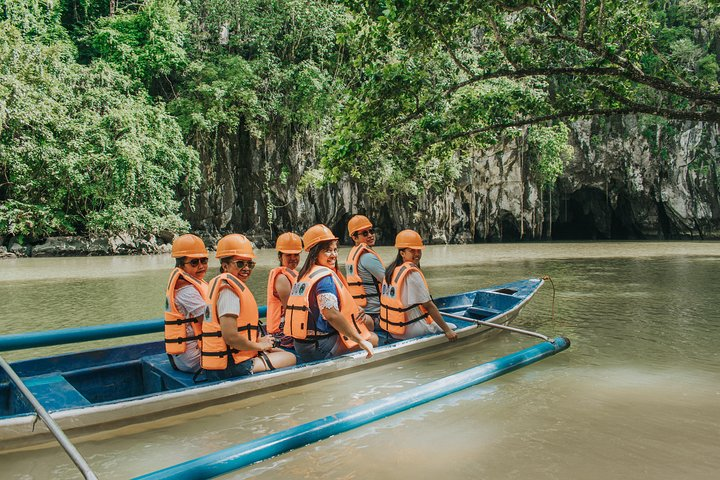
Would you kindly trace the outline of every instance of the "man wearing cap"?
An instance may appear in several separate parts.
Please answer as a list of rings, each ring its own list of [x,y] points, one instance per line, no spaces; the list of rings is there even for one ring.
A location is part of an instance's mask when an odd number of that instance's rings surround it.
[[[376,240],[375,232],[373,225],[365,215],[354,215],[348,223],[348,231],[354,245],[345,262],[346,276],[350,291],[356,303],[374,320],[375,328],[378,328],[380,305],[380,291],[385,271],[382,260],[373,248]]]

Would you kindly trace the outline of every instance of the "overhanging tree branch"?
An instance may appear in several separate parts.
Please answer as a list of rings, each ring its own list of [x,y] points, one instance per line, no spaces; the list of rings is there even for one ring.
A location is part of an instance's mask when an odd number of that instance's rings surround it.
[[[521,127],[551,121],[587,117],[639,114],[645,114],[659,116],[670,119],[696,121],[714,123],[720,123],[720,115],[717,111],[693,112],[680,111],[634,103],[629,106],[618,108],[595,109],[564,111],[540,116],[525,118],[510,122],[494,124],[449,135],[423,145],[420,150],[423,154],[431,146],[488,132]]]
[[[655,77],[646,76],[639,78],[618,67],[563,67],[559,68],[531,68],[516,70],[506,70],[491,72],[474,76],[456,84],[445,90],[441,94],[426,101],[415,111],[393,123],[392,126],[398,126],[406,123],[420,116],[430,107],[442,99],[450,96],[460,89],[476,83],[498,78],[521,79],[530,77],[543,76],[549,77],[566,75],[585,76],[593,77],[598,76],[609,76],[628,79],[666,93],[673,93],[682,97],[704,103],[709,103],[720,106],[720,95],[703,92],[696,89],[677,85]]]

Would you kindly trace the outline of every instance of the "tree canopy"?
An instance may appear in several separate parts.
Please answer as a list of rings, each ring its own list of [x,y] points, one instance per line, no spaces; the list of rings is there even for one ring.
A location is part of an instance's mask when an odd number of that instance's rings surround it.
[[[634,114],[665,121],[719,122],[720,5],[702,0],[580,0],[562,1],[378,0],[141,0],[64,0],[60,1],[0,0],[0,234],[43,236],[64,233],[132,231],[138,233],[187,227],[180,214],[179,201],[191,198],[200,181],[200,152],[209,172],[230,137],[241,135],[261,143],[285,132],[300,132],[321,146],[300,186],[322,185],[348,177],[378,197],[445,188],[461,176],[473,155],[503,139],[521,136],[529,154],[531,173],[540,185],[553,185],[568,155],[569,121],[580,117]],[[289,171],[266,171],[267,182],[287,179]]]
[[[6,20],[0,20],[0,200],[0,233],[24,237],[41,238],[48,235],[117,232],[148,233],[189,228],[179,213],[179,193],[191,191],[199,183],[198,154],[185,144],[178,123],[166,112],[163,103],[153,103],[139,82],[100,58],[89,65],[78,64],[76,48],[62,28],[54,4],[30,3],[26,6],[45,7],[39,13],[14,2],[6,4]]]
[[[718,56],[720,52],[720,6],[700,0],[655,1],[629,0],[519,1],[419,0],[385,0],[378,2],[350,0],[345,2],[355,14],[355,22],[343,37],[351,56],[352,74],[348,78],[348,93],[334,135],[328,143],[322,167],[329,182],[348,174],[378,192],[399,191],[417,192],[426,187],[446,185],[456,179],[472,151],[485,148],[504,136],[518,135],[521,127],[529,128],[528,138],[546,155],[538,157],[541,181],[552,181],[557,172],[549,165],[558,161],[563,149],[552,148],[568,132],[556,129],[559,123],[581,117],[632,114],[657,116],[666,119],[719,123]]]

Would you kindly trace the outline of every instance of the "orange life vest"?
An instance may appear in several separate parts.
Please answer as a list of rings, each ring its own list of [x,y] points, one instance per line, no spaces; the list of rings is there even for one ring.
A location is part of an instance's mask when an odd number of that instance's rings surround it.
[[[376,256],[382,265],[382,260],[377,253],[368,247],[365,243],[360,243],[352,248],[347,258],[346,263],[347,281],[349,290],[352,296],[359,307],[365,307],[367,304],[367,297],[375,297],[379,296],[380,285],[373,280],[371,284],[364,283],[359,274],[359,262],[362,255],[368,253]]]
[[[233,290],[240,300],[240,313],[237,318],[237,331],[246,336],[250,341],[257,341],[259,334],[259,317],[257,304],[248,287],[241,281],[229,273],[224,273],[212,279],[209,285],[209,306],[205,314],[205,318],[202,324],[203,335],[201,364],[202,368],[208,370],[224,370],[228,364],[228,357],[231,353],[236,364],[252,358],[258,355],[258,350],[241,351],[230,347],[222,337],[221,328],[217,311],[217,304],[221,291],[228,288]]]
[[[171,273],[169,281],[166,289],[166,297],[164,317],[164,328],[166,353],[175,355],[184,353],[186,350],[186,342],[193,340],[201,341],[202,326],[201,328],[202,317],[186,318],[177,308],[175,301],[175,297],[176,289],[179,288],[178,282],[190,284],[199,292],[203,299],[207,302],[208,298],[208,285],[205,281],[196,279],[179,268],[174,268]],[[188,336],[186,327],[190,323],[194,332],[192,336]]]
[[[389,285],[384,281],[381,289],[380,306],[380,327],[392,334],[404,334],[408,324],[425,319],[428,324],[433,322],[428,312],[421,304],[405,305],[402,301],[402,293],[406,285],[406,277],[413,272],[418,272],[427,288],[427,283],[421,271],[412,262],[406,262],[395,268],[391,277],[392,281]],[[418,306],[423,315],[411,319],[407,319],[406,312]]]
[[[298,273],[294,270],[286,267],[276,267],[270,271],[267,288],[267,310],[266,321],[268,334],[273,334],[279,332],[281,319],[285,315],[285,310],[280,299],[277,295],[275,288],[275,283],[278,276],[283,275],[289,280],[291,287],[296,282]]]
[[[339,312],[348,320],[362,338],[366,340],[370,338],[371,334],[365,325],[362,317],[357,306],[348,290],[346,281],[342,275],[326,267],[315,265],[303,278],[298,280],[293,286],[287,305],[284,330],[284,334],[300,340],[310,339],[330,332],[321,332],[316,330],[315,320],[309,318],[309,296],[315,284],[324,277],[331,276],[338,292]],[[340,335],[343,342],[348,348],[353,348],[358,343],[344,335]]]

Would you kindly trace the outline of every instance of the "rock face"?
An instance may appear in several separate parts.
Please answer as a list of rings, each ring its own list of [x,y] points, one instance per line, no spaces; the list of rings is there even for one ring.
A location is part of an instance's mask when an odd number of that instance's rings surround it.
[[[533,180],[526,146],[521,139],[504,142],[491,151],[478,152],[455,185],[443,192],[427,192],[416,198],[397,196],[387,203],[372,201],[357,184],[347,181],[322,189],[310,189],[301,196],[295,195],[303,173],[315,163],[315,143],[305,132],[283,131],[261,143],[241,132],[221,137],[218,147],[223,154],[213,161],[203,157],[205,181],[200,194],[185,209],[193,227],[215,236],[230,231],[245,233],[260,246],[271,246],[278,234],[289,230],[300,232],[319,221],[326,224],[347,243],[346,223],[352,215],[361,211],[372,218],[381,231],[380,243],[391,244],[395,232],[405,228],[416,228],[430,243],[456,243],[551,239],[619,239],[720,238],[720,203],[717,169],[719,126],[694,123],[653,124],[632,115],[610,119],[580,120],[571,125],[574,155],[553,190],[543,189]]]
[[[79,256],[126,255],[158,253],[165,253],[170,251],[172,245],[152,235],[140,237],[133,237],[126,234],[110,237],[86,237],[82,236],[74,237],[49,237],[43,243],[29,247],[21,256],[28,255],[36,257]]]
[[[578,121],[573,124],[574,161],[566,167],[566,174],[557,185],[558,211],[554,238],[720,238],[720,216],[717,168],[718,150],[718,126],[694,123],[649,126],[639,122],[636,117],[628,116],[605,122]]]
[[[396,232],[408,227],[418,230],[427,243],[459,243],[555,239],[720,239],[720,183],[718,172],[720,126],[697,123],[654,123],[631,115],[610,119],[579,120],[571,124],[571,144],[574,154],[553,189],[542,188],[532,177],[532,162],[522,136],[497,145],[494,149],[475,153],[457,182],[442,192],[427,191],[418,197],[396,196],[386,203],[375,200],[356,183],[346,181],[321,189],[310,188],[302,195],[296,194],[304,172],[316,165],[316,141],[306,132],[284,129],[260,143],[241,130],[219,134],[217,148],[221,155],[211,159],[207,148],[196,146],[201,153],[205,180],[198,195],[184,204],[186,218],[211,250],[223,233],[243,232],[259,247],[273,247],[276,236],[285,231],[301,232],[316,223],[326,223],[346,244],[351,243],[346,230],[347,220],[357,212],[370,216],[380,233],[378,244],[392,244]],[[161,232],[158,236],[52,237],[35,246],[20,245],[14,238],[0,238],[0,259],[33,256],[121,255],[170,252],[174,232]]]

